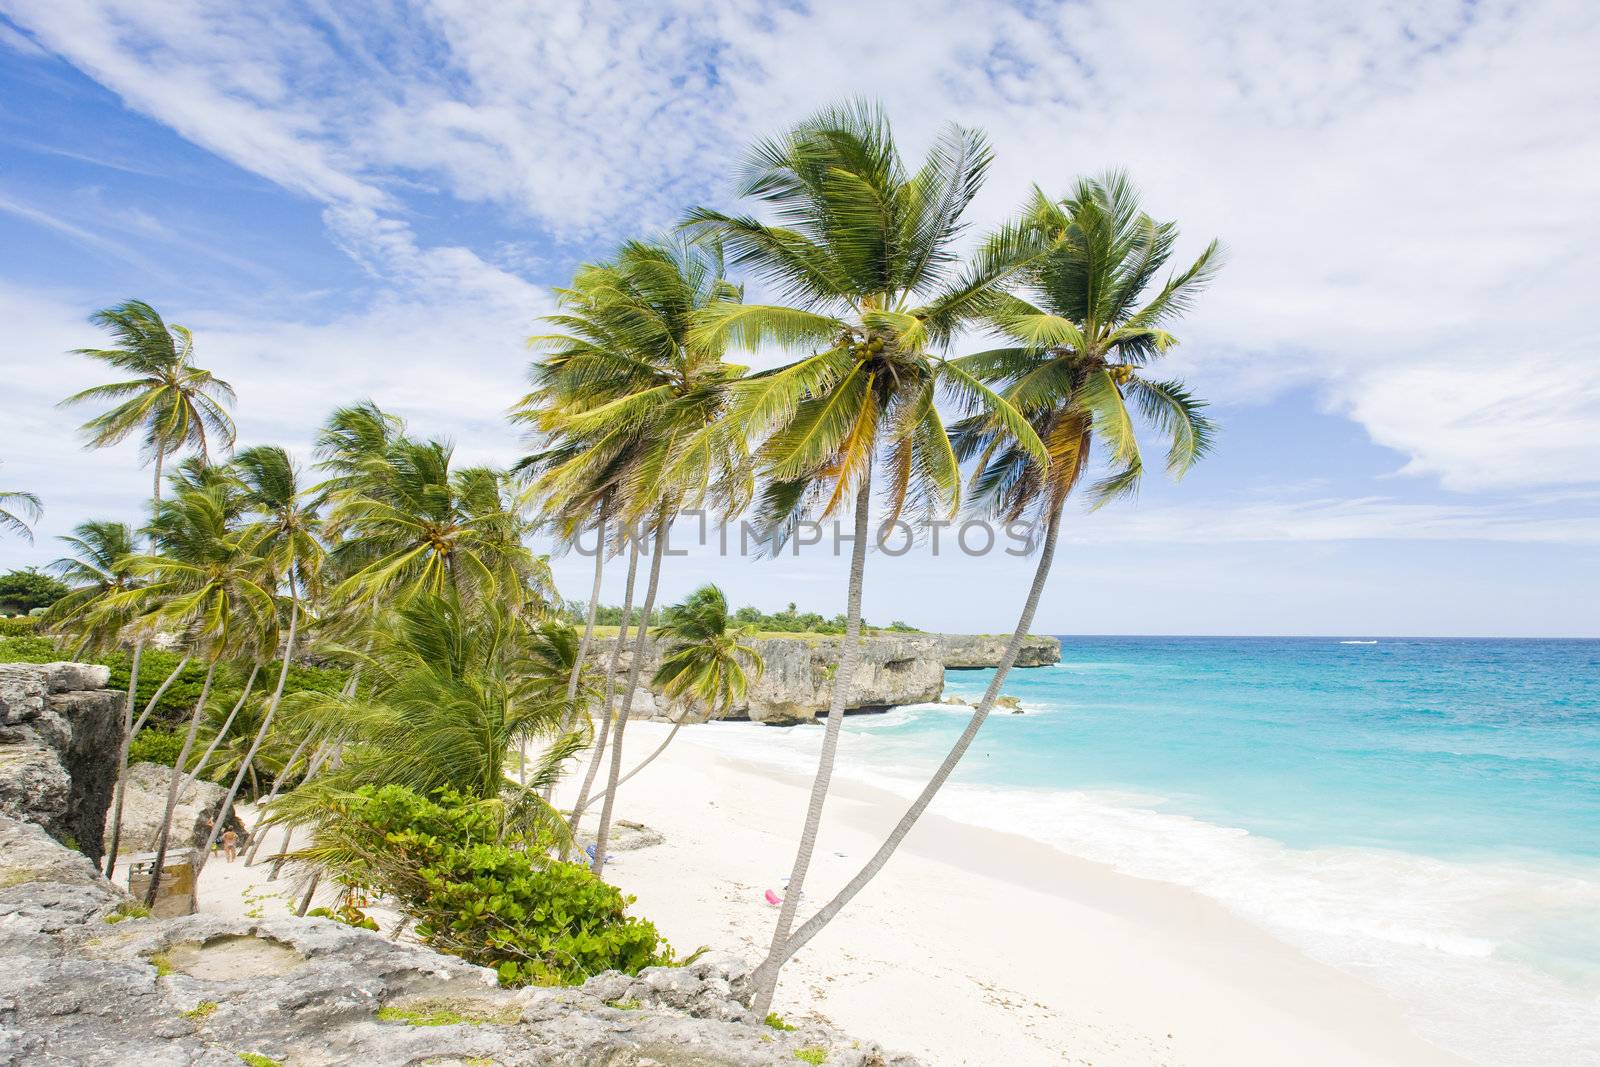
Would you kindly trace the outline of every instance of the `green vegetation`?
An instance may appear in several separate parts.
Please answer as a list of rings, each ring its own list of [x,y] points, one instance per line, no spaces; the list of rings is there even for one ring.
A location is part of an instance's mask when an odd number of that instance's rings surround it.
[[[354,896],[383,896],[416,920],[415,932],[425,944],[497,971],[503,985],[574,984],[610,968],[628,973],[672,961],[672,953],[650,922],[625,914],[629,899],[581,866],[548,859],[551,829],[539,823],[533,833],[507,830],[507,805],[499,799],[473,798],[449,790],[433,801],[400,786],[367,787],[323,796],[324,818],[316,827],[316,843],[305,850],[305,858],[334,873]]]
[[[215,1012],[219,1006],[217,1002],[206,1000],[200,1002],[193,1008],[180,1012],[184,1017],[193,1021],[203,1021]]]
[[[607,1002],[608,1006],[621,1011],[636,1011],[641,1007],[641,1003],[636,999],[619,999]]]
[[[405,1006],[385,1005],[378,1010],[376,1017],[379,1021],[396,1022],[419,1027],[490,1023],[508,1024],[515,1022],[521,1015],[514,1005],[490,1007],[484,1004],[464,1001],[441,1001],[420,1001]]]
[[[826,1062],[827,1052],[824,1048],[813,1046],[800,1049],[794,1052],[794,1057],[808,1064],[820,1065]]]
[[[148,958],[148,962],[155,968],[158,977],[165,977],[175,973],[170,957],[165,953],[155,953]]]
[[[139,903],[130,900],[121,902],[109,913],[103,919],[104,923],[114,925],[130,919],[140,919],[150,917],[150,909]]]
[[[246,1052],[235,1053],[247,1067],[283,1067],[282,1062],[262,1054]]]
[[[36,568],[29,567],[0,574],[0,615],[24,615],[47,608],[69,594],[70,588],[64,583],[48,575],[40,573]]]
[[[777,1013],[769,1012],[764,1019],[764,1024],[773,1029],[781,1031],[793,1031],[798,1028],[788,1023]]]
[[[129,746],[129,763],[149,762],[175,767],[183,748],[183,737],[175,730],[157,727],[148,727],[133,738]]]

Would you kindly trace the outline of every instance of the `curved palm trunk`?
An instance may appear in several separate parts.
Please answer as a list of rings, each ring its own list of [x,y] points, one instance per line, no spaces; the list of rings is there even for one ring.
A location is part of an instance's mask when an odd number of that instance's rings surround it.
[[[569,819],[569,841],[563,845],[561,857],[564,862],[576,837],[582,817],[590,803],[590,794],[610,738],[612,726],[612,711],[615,704],[614,686],[622,649],[626,642],[631,617],[639,554],[637,537],[630,540],[629,562],[626,574],[622,619],[603,681],[603,697],[601,713],[601,728],[587,769]]]
[[[119,769],[112,811],[112,826],[110,842],[106,850],[104,873],[107,878],[113,877],[119,849],[129,756],[132,741],[151,714],[158,701],[177,678],[191,658],[186,654],[157,690],[138,719],[129,725],[119,748]],[[142,652],[142,640],[136,644],[127,717],[131,719],[136,695],[138,662]]]
[[[815,848],[826,798],[829,790],[843,714],[849,695],[849,680],[858,657],[870,493],[870,466],[864,474],[855,499],[854,532],[847,598],[847,620],[817,770],[797,851],[766,960],[755,972],[756,987],[754,997],[756,1017],[764,1019],[769,1012],[785,947]]]
[[[267,709],[256,734],[234,777],[203,849],[200,862],[202,868],[208,858],[212,847],[220,835],[247,771],[253,776],[253,761],[270,729],[282,698],[297,636],[299,603],[297,591],[292,589],[290,624],[278,680]]]
[[[576,656],[569,677],[566,692],[566,707],[561,718],[558,735],[566,733],[576,715],[576,699],[584,663],[591,647],[599,599],[601,593],[605,552],[608,502],[602,502],[597,520],[597,537],[594,570],[590,597],[587,606],[585,622]],[[555,786],[554,781],[541,792],[546,802],[551,799]],[[526,768],[526,742],[524,742],[522,761],[524,776]]]
[[[584,806],[586,808],[596,800],[608,799],[613,793],[618,788],[643,770],[663,752],[673,739],[683,724],[679,722],[674,724],[672,729],[663,741],[652,753],[626,774],[617,782],[616,786],[609,789],[601,796],[587,802]]]
[[[164,863],[169,843],[172,819],[178,800],[180,788],[185,776],[182,768],[187,762],[209,694],[219,661],[214,659],[208,667],[201,693],[191,716],[184,743],[171,775],[161,828],[158,836],[154,865],[144,900],[145,907],[153,907],[157,897]]]
[[[242,706],[250,696],[260,668],[260,664],[253,664],[240,697],[232,707],[224,723],[196,764],[182,788],[186,789],[197,781],[218,746],[226,736]]]
[[[258,811],[270,805],[281,790],[284,781],[288,779],[295,765],[311,742],[311,736],[309,732],[299,744],[286,763],[282,772],[275,777],[273,785],[266,798],[258,803]],[[253,828],[249,835],[250,846],[245,856],[244,866],[248,867],[253,863],[264,835],[256,833]]]
[[[986,720],[1029,631],[1052,565],[1060,519],[1059,509],[1047,521],[1046,534],[1030,590],[1014,632],[983,696],[965,728],[937,770],[876,852],[852,879],[763,963],[762,970],[770,970],[772,977],[769,983],[760,987],[763,994],[755,1003],[754,1010],[763,1020],[769,1010],[778,968],[822,930],[883,868],[946,782],[967,751]]]
[[[104,874],[108,879],[112,877],[119,845],[121,808],[123,796],[123,777],[126,772],[134,722],[138,678],[143,646],[142,636],[136,642],[130,666],[130,677],[126,703],[122,735],[120,740],[118,761],[119,771],[115,802],[115,811],[111,839],[105,851],[105,863]]]
[[[339,755],[343,741],[343,735],[324,748],[320,757],[312,764],[308,766],[307,772],[300,784],[304,785],[313,779],[323,768],[336,761]],[[295,827],[291,824],[285,824],[282,841],[267,880],[272,881],[278,877],[283,867],[292,842],[292,837]]]
[[[668,534],[670,513],[664,508],[657,522],[645,595],[641,610],[641,617],[634,643],[628,677],[618,713],[611,753],[608,788],[600,814],[591,869],[597,878],[602,876],[616,792],[621,772],[624,734],[642,668],[651,615],[658,587],[660,569]]]

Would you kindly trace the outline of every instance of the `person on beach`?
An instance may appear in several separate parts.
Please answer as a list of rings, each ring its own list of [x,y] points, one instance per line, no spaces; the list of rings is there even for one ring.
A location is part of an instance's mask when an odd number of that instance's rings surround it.
[[[239,839],[237,832],[229,828],[223,834],[221,838],[222,849],[228,862],[232,862],[236,859]]]

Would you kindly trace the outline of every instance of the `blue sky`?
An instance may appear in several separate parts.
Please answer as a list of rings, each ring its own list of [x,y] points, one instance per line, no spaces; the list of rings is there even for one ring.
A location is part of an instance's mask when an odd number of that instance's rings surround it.
[[[748,141],[850,94],[881,98],[913,153],[948,119],[985,128],[996,143],[996,168],[972,215],[980,229],[1004,218],[1033,182],[1059,191],[1076,175],[1128,167],[1155,215],[1179,220],[1190,253],[1215,234],[1230,246],[1230,266],[1185,326],[1175,368],[1214,403],[1224,430],[1219,452],[1179,486],[1152,479],[1136,503],[1072,519],[1037,627],[1060,632],[1600,635],[1600,363],[1592,307],[1600,260],[1599,12],[1583,3],[895,4],[562,4],[214,4],[141,0],[0,0],[0,356],[5,368],[0,486],[38,491],[48,507],[35,546],[0,540],[0,568],[52,559],[55,537],[86,516],[136,517],[147,480],[131,448],[83,453],[54,401],[96,380],[93,368],[63,352],[95,341],[89,311],[137,295],[197,332],[202,362],[238,387],[241,441],[303,446],[331,406],[367,395],[407,416],[416,431],[453,437],[463,459],[506,462],[519,448],[501,413],[522,387],[526,337],[573,266],[702,202],[727,203],[730,167]],[[865,613],[933,628],[1001,630],[1020,605],[1027,563],[914,554],[871,561]],[[715,578],[740,602],[841,611],[843,561],[815,553],[773,561],[720,560],[694,550],[666,570],[664,596]],[[582,588],[583,559],[556,561],[565,588]]]

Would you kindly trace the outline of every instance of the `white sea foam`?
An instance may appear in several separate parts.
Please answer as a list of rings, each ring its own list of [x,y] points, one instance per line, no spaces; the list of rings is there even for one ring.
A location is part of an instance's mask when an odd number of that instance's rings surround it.
[[[1600,975],[1558,976],[1526,946],[1538,943],[1540,915],[1600,915],[1600,871],[1555,869],[1514,861],[1455,862],[1391,850],[1349,847],[1297,849],[1246,831],[1160,810],[1161,798],[1118,793],[1009,788],[956,784],[943,791],[933,810],[963,822],[1025,835],[1134,876],[1166,881],[1201,892],[1322,961],[1366,977],[1408,1004],[1422,1033],[1469,1058],[1503,1067],[1561,1067],[1600,1063]],[[929,768],[903,766],[903,748],[891,753],[874,732],[922,716],[967,711],[957,705],[920,705],[850,720],[841,738],[837,774],[912,796]],[[809,775],[813,771],[823,729],[810,726],[781,731],[753,724],[725,724],[699,733],[698,740],[731,754]]]

